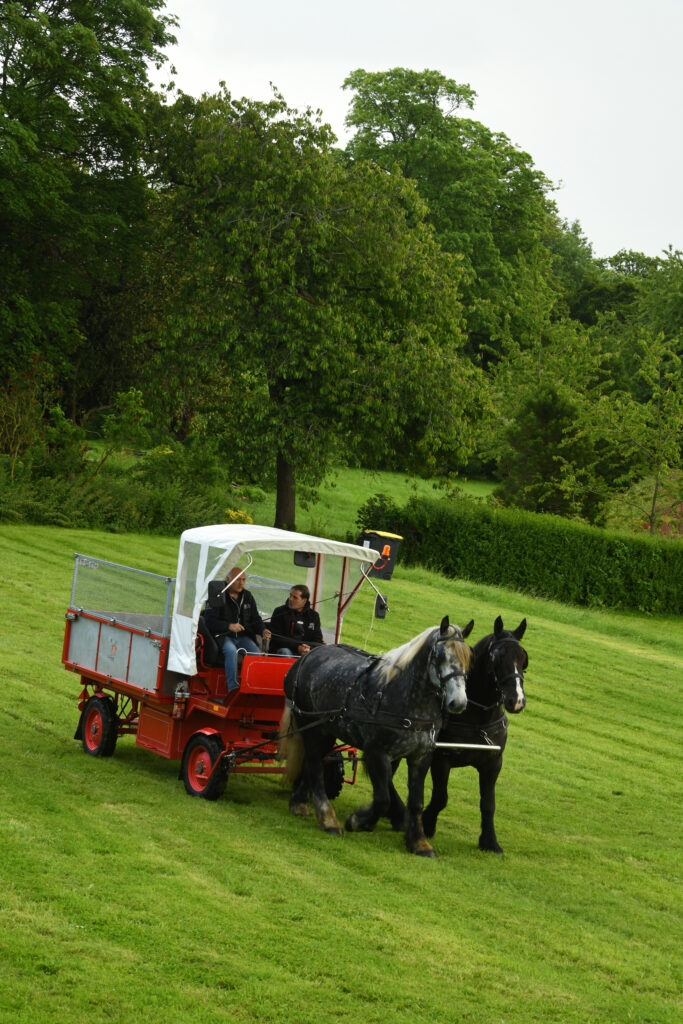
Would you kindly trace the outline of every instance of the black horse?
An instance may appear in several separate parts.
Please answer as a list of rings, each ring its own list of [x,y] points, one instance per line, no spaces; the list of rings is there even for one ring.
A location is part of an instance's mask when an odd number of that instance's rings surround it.
[[[481,639],[474,647],[472,660],[467,676],[467,708],[460,716],[447,718],[436,742],[500,747],[500,751],[483,749],[436,749],[432,757],[431,772],[433,786],[431,799],[423,814],[423,825],[426,836],[432,837],[435,833],[438,814],[446,807],[448,781],[451,768],[471,766],[477,769],[479,776],[481,823],[479,849],[503,854],[494,829],[495,785],[502,766],[508,723],[506,712],[516,714],[524,709],[526,702],[523,686],[523,673],[528,664],[528,655],[520,643],[526,629],[525,618],[514,631],[505,630],[500,615],[494,623],[494,632]],[[395,812],[395,799],[392,793],[392,804]]]
[[[465,677],[472,649],[464,642],[474,623],[461,630],[444,617],[439,628],[429,628],[406,644],[380,657],[344,645],[318,647],[294,664],[285,677],[285,693],[288,703],[281,725],[281,756],[287,758],[287,776],[294,786],[289,806],[294,814],[308,815],[308,799],[311,795],[320,826],[331,835],[343,833],[325,791],[323,761],[339,739],[364,751],[363,763],[373,785],[373,802],[351,813],[346,820],[347,831],[372,831],[380,817],[389,814],[392,761],[405,757],[408,763],[409,789],[405,840],[408,850],[422,856],[435,856],[424,835],[421,822],[425,779],[435,739],[445,715],[461,713],[466,705]]]

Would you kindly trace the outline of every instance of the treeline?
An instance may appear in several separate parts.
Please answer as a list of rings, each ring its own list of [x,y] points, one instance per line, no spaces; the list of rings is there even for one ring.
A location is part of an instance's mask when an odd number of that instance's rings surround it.
[[[681,501],[683,256],[671,249],[657,259],[626,251],[598,261],[578,224],[563,223],[552,200],[553,186],[524,151],[471,117],[476,93],[435,71],[352,72],[347,79],[351,140],[344,150],[314,112],[292,110],[275,90],[269,103],[234,98],[225,87],[199,98],[152,88],[147,69],[161,66],[174,28],[161,0],[132,4],[10,0],[0,7],[0,440],[1,516],[50,517],[71,508],[121,529],[121,503],[141,528],[174,530],[179,520],[223,508],[230,481],[277,488],[276,525],[294,527],[296,498],[307,500],[332,466],[344,462],[450,478],[457,473],[480,473],[499,480],[498,501],[603,525],[619,500],[633,507],[633,524],[679,531]],[[112,456],[125,449],[146,452],[123,481]]]

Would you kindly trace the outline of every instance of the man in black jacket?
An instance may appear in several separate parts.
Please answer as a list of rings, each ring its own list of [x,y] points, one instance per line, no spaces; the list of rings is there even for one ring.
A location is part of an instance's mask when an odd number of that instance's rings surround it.
[[[307,585],[297,585],[292,587],[287,603],[275,609],[271,617],[270,626],[275,650],[270,653],[289,655],[301,655],[310,651],[311,647],[322,644],[323,640],[319,615],[310,605],[310,593]]]
[[[268,640],[271,635],[260,616],[253,596],[245,587],[245,573],[240,567],[232,567],[226,578],[227,588],[225,604],[219,607],[206,607],[204,613],[206,625],[221,646],[224,658],[227,687],[229,693],[239,688],[236,676],[237,654],[238,650],[244,650],[248,653],[261,654],[255,638],[259,635]]]

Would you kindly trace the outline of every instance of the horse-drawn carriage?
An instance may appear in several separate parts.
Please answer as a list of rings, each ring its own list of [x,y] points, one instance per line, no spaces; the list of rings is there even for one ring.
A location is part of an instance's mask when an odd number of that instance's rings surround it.
[[[227,570],[239,564],[245,569],[248,585],[264,618],[286,600],[291,585],[306,583],[327,640],[339,643],[344,615],[368,577],[372,565],[379,569],[387,558],[371,548],[258,526],[220,525],[187,530],[181,535],[176,578],[171,578],[76,554],[70,603],[68,607],[62,659],[66,668],[80,675],[79,719],[76,735],[89,755],[104,757],[113,755],[118,736],[133,734],[137,745],[165,757],[182,761],[180,773],[188,793],[212,800],[223,792],[229,772],[281,773],[284,769],[276,763],[278,731],[284,708],[283,678],[296,659],[277,654],[244,654],[239,667],[239,691],[228,695],[222,657],[201,616],[213,581],[224,580]],[[325,769],[326,790],[331,798],[338,795],[348,767],[349,781],[354,781],[357,759],[354,749],[337,744],[327,758]],[[385,604],[378,593],[380,612]]]
[[[180,775],[189,794],[213,800],[223,793],[229,772],[281,773],[286,770],[293,787],[290,807],[295,814],[306,814],[311,798],[321,827],[334,835],[342,832],[330,803],[345,782],[355,782],[359,748],[374,789],[372,802],[347,816],[348,831],[370,831],[381,817],[388,817],[395,829],[404,831],[408,849],[422,856],[435,855],[426,837],[434,834],[438,814],[446,805],[449,768],[469,764],[479,770],[482,820],[480,848],[501,852],[493,825],[496,780],[501,767],[507,724],[505,713],[524,709],[523,674],[528,658],[520,643],[527,622],[509,632],[498,617],[492,632],[471,649],[465,642],[473,623],[459,629],[445,615],[440,626],[427,629],[403,645],[378,657],[340,643],[343,618],[366,581],[376,593],[375,613],[383,616],[387,603],[369,578],[371,572],[387,578],[384,566],[394,555],[389,544],[381,550],[257,526],[227,525],[190,529],[181,536],[176,578],[165,577],[77,554],[63,648],[63,664],[81,676],[77,737],[91,756],[112,756],[119,735],[134,734],[138,745],[181,764]],[[328,645],[316,648],[301,658],[279,654],[244,654],[239,665],[239,691],[228,693],[221,655],[201,618],[210,593],[225,590],[226,572],[236,566],[242,568],[262,614],[267,617],[304,575]],[[408,801],[405,807],[393,784],[392,775],[402,757],[408,764]],[[431,801],[423,813],[424,780],[431,765],[434,785]],[[287,770],[277,760],[288,759]]]

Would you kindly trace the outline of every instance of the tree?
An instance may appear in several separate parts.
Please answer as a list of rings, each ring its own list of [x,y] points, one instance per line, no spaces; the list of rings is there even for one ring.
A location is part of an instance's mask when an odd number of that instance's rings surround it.
[[[163,157],[167,172],[165,236],[172,250],[184,239],[174,307],[154,342],[164,354],[163,363],[188,397],[188,380],[203,414],[223,440],[227,464],[274,472],[277,483],[276,526],[294,528],[296,483],[316,485],[333,462],[355,452],[405,449],[406,462],[435,463],[444,451],[466,451],[469,443],[465,413],[470,404],[472,373],[458,356],[462,342],[458,263],[440,251],[424,221],[425,205],[403,177],[360,162],[349,166],[334,156],[332,132],[309,112],[292,111],[278,94],[267,104],[234,100],[224,91],[195,102],[183,96],[170,112]]]
[[[544,243],[553,255],[552,282],[557,295],[553,316],[557,319],[568,317],[586,326],[595,325],[601,316],[611,314],[621,322],[631,315],[637,302],[641,280],[641,268],[648,258],[636,253],[621,253],[609,260],[600,260],[594,257],[592,246],[583,233],[578,220],[571,224],[557,219],[549,221],[543,237]],[[649,260],[650,265],[656,264],[657,260]]]
[[[623,473],[623,461],[616,447],[581,429],[585,411],[592,409],[609,384],[600,350],[587,330],[569,320],[549,325],[532,348],[514,350],[495,368],[492,406],[496,412],[480,445],[486,457],[496,459],[500,484],[497,494],[504,502],[534,511],[582,518],[594,523],[602,521],[607,498]]]
[[[683,440],[683,374],[681,368],[681,333],[683,317],[678,298],[683,292],[683,268],[679,255],[671,252],[664,261],[641,261],[631,254],[628,273],[640,277],[630,314],[623,319],[615,312],[599,317],[596,326],[586,329],[571,320],[552,324],[535,347],[513,353],[496,368],[493,407],[498,410],[497,429],[490,432],[483,450],[498,458],[502,499],[530,508],[580,516],[596,523],[603,520],[609,503],[632,504],[654,533],[666,493],[665,506],[681,502],[670,495],[668,483],[679,478]]]
[[[148,63],[162,64],[162,48],[173,40],[168,28],[174,20],[159,14],[165,0],[137,0],[133,4],[106,0],[7,0],[0,7],[0,266],[0,350],[6,372],[21,371],[32,353],[39,351],[71,389],[71,412],[83,411],[77,393],[90,385],[101,353],[98,399],[112,380],[103,373],[124,363],[116,357],[127,306],[121,294],[139,257],[139,228],[145,217],[147,189],[142,163],[149,105],[155,102],[148,78]]]
[[[547,322],[555,299],[550,284],[551,257],[541,238],[554,211],[547,197],[551,184],[534,166],[530,156],[514,147],[506,137],[469,118],[456,115],[460,108],[473,108],[476,92],[433,70],[418,72],[399,67],[384,72],[370,73],[359,68],[348,76],[343,86],[354,93],[346,123],[357,132],[347,146],[347,154],[352,160],[369,159],[387,169],[398,166],[404,175],[412,179],[428,205],[428,218],[442,247],[459,258],[464,271],[463,298],[470,352],[485,364],[497,360],[511,342],[532,343]]]
[[[638,299],[631,314],[623,325],[613,318],[602,319],[593,333],[604,349],[615,385],[611,393],[602,397],[587,419],[586,432],[606,437],[619,446],[630,468],[626,483],[647,481],[648,490],[631,488],[624,493],[623,501],[636,503],[651,533],[655,531],[669,479],[678,479],[683,461],[683,253],[668,249],[663,258],[656,260],[637,258],[639,254],[628,254],[629,272],[639,278]],[[683,497],[679,492],[673,499],[677,505]],[[671,495],[667,495],[665,505],[671,504]]]

